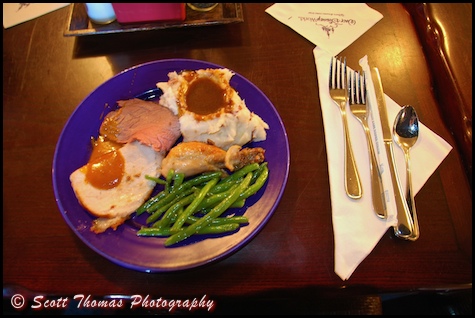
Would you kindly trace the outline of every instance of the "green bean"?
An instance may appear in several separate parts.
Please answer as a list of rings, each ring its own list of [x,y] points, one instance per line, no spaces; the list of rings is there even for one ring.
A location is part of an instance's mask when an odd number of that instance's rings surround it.
[[[177,243],[189,237],[197,232],[201,229],[209,225],[214,218],[218,217],[234,203],[238,198],[241,193],[247,188],[252,177],[252,173],[250,171],[241,183],[234,188],[233,192],[220,203],[198,221],[176,233],[167,238],[165,242],[165,246],[169,246]]]
[[[208,181],[214,178],[221,176],[221,172],[217,171],[219,172],[204,173],[196,177],[182,183],[178,186],[174,188],[171,192],[167,192],[170,190],[169,187],[165,186],[165,190],[162,191],[155,196],[150,199],[140,206],[136,211],[137,215],[139,215],[145,211],[155,211],[161,207],[171,202],[175,198],[178,193],[197,185]],[[167,175],[167,178],[173,178],[174,173],[171,169]]]
[[[268,177],[269,171],[266,162],[262,164],[262,170],[260,174],[258,176],[255,182],[244,191],[239,197],[239,199],[245,199],[256,193],[256,192],[262,188]]]
[[[230,217],[220,217],[213,219],[210,225],[219,225],[231,223],[245,224],[249,222],[248,218],[244,216],[234,216]],[[198,221],[201,218],[194,216],[189,216],[187,219],[186,223],[188,224],[192,224]]]
[[[230,207],[231,208],[240,208],[244,207],[245,203],[245,199],[238,198]]]
[[[228,190],[234,185],[240,183],[242,180],[242,176],[241,178],[234,180],[230,180],[223,182],[221,181],[211,189],[210,188],[209,194],[219,194],[224,192]]]
[[[218,193],[226,190],[230,188],[234,183],[238,182],[249,172],[255,171],[256,170],[260,167],[258,163],[253,163],[245,166],[224,178],[214,187],[210,191],[210,193]]]
[[[165,189],[147,201],[136,211],[138,215],[146,210],[150,215],[147,220],[148,227],[144,226],[136,233],[140,236],[159,236],[166,237],[165,246],[171,246],[186,239],[195,234],[206,234],[223,233],[237,230],[241,224],[250,223],[246,216],[232,216],[222,217],[221,215],[230,208],[240,208],[244,206],[247,198],[259,191],[266,183],[269,173],[267,161],[260,164],[256,163],[248,165],[223,178],[221,171],[206,172],[185,181],[184,175],[171,170],[167,174],[166,181],[148,176],[146,178],[160,184],[165,184]]]
[[[253,172],[253,176],[250,183],[251,184],[256,183],[254,182],[258,179],[257,178],[267,166],[267,162],[264,162],[260,164],[258,169]]]
[[[232,193],[233,188],[232,188],[228,190],[227,191],[211,195],[203,200],[196,210],[199,211],[204,212],[204,214],[208,213],[213,208]],[[238,199],[228,208],[242,208],[245,204],[245,199]]]
[[[213,207],[224,199],[228,196],[230,195],[232,189],[229,189],[226,191],[214,194],[211,195],[205,198],[198,207],[197,210],[204,210],[208,208]]]
[[[234,208],[240,208],[244,207],[246,200],[244,199],[239,199],[239,198],[227,209]],[[206,214],[210,212],[216,205],[214,206],[205,208],[200,210],[201,214]]]
[[[222,182],[228,182],[226,181],[236,180],[240,178],[245,177],[248,173],[256,170],[259,168],[259,164],[257,163],[251,163],[253,164],[249,164],[236,171],[222,180]]]
[[[141,229],[137,231],[137,235],[140,236],[169,236],[171,235],[169,227],[164,228],[146,227],[142,227]]]
[[[253,175],[251,179],[250,186],[246,190],[241,193],[239,197],[229,208],[242,208],[245,203],[245,199],[256,193],[264,184],[268,177],[268,171],[267,162],[263,162],[260,166],[258,170],[254,170]],[[217,204],[226,197],[230,194],[230,190],[214,194],[206,198],[197,209],[200,210],[209,211],[209,208]]]
[[[151,207],[148,211],[152,214],[146,220],[147,223],[151,223],[155,221],[166,211],[174,204],[176,203],[184,197],[189,195],[198,190],[195,188],[191,188],[180,193],[171,201],[165,205],[161,204],[157,209],[152,209]]]
[[[175,174],[173,169],[169,170],[166,177],[165,190],[166,192],[170,192],[171,188],[171,184],[173,179],[174,174]]]
[[[165,213],[161,219],[153,224],[153,227],[162,228],[166,227],[171,223],[173,218],[175,218],[179,211],[184,209],[184,207],[192,202],[197,194],[193,192],[193,194],[187,196],[182,199],[178,202],[171,206]]]
[[[167,182],[157,177],[153,177],[148,175],[145,175],[145,178],[148,180],[153,181],[158,184],[165,185],[166,183]]]
[[[167,192],[163,191],[162,191],[158,193],[158,194],[151,198],[143,204],[136,210],[136,214],[139,215],[146,211],[150,207],[154,204],[159,201],[167,195]]]
[[[173,184],[172,189],[178,187],[183,183],[185,175],[183,174],[185,173],[175,173],[174,177],[173,178]]]
[[[242,181],[243,176],[249,172],[254,172],[250,182],[251,186],[257,180],[258,176],[262,173],[267,164],[266,162],[260,165],[257,163],[250,164],[242,168],[234,173],[223,179],[214,187],[210,191],[211,194],[219,194],[230,189],[232,186],[234,184]],[[251,195],[247,195],[248,198]]]
[[[211,225],[204,227],[199,230],[198,230],[197,234],[219,234],[227,232],[231,232],[234,231],[239,228],[240,224],[236,223],[227,223],[229,224],[215,225]]]
[[[218,182],[218,178],[217,178],[210,180],[201,190],[194,199],[178,217],[178,218],[173,225],[171,229],[172,232],[180,230],[180,229],[185,222],[188,217],[189,216],[194,214],[198,206],[203,200],[210,189]]]
[[[151,206],[149,207],[148,211],[153,211],[171,202],[179,193],[184,191],[192,187],[206,182],[212,179],[219,177],[221,173],[219,172],[215,172],[209,173],[202,174],[196,177],[184,182],[179,186],[169,190],[171,191],[167,195],[160,200],[156,202]]]
[[[164,206],[168,205],[171,202],[179,195],[174,193],[169,193],[164,190],[165,194],[160,200],[158,200],[155,202],[150,206],[147,209],[148,212],[151,213],[160,209]]]
[[[220,171],[215,171],[213,172],[206,172],[199,175],[182,183],[179,187],[175,188],[172,192],[175,193],[179,192],[192,187],[192,186],[196,186],[204,183],[216,178],[218,178],[222,175]]]
[[[226,224],[216,225],[211,225],[203,228],[199,230],[197,234],[217,234],[234,231],[234,230],[238,229],[240,225],[237,223],[230,223]],[[142,227],[137,233],[137,235],[142,236],[167,236],[171,235],[170,228],[150,228]]]

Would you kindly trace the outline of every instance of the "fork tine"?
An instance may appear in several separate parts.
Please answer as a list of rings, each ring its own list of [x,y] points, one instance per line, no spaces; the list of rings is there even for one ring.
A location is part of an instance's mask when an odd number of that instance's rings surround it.
[[[357,102],[361,104],[366,104],[366,79],[364,71],[362,75],[361,75],[359,71],[356,71],[355,74],[356,77],[355,82],[355,89],[357,93]]]
[[[350,71],[348,88],[349,90],[349,94],[350,104],[366,104],[366,79],[365,74],[361,75],[359,71]]]
[[[341,57],[340,57],[337,62],[336,76],[337,76],[336,80],[337,80],[336,84],[336,88],[341,89],[341,70],[342,72],[341,65]]]
[[[348,86],[349,98],[349,102],[350,104],[354,104],[356,100],[355,81],[355,73],[354,71],[350,71],[349,74]]]
[[[362,103],[361,97],[361,77],[358,71],[355,71],[355,85],[356,99],[356,103]]]
[[[346,56],[344,59],[342,64],[341,57],[340,58],[340,73],[339,71],[340,78],[340,85],[338,88],[344,89],[346,87],[347,77]]]
[[[334,57],[332,57],[331,60],[330,64],[329,81],[329,87],[330,89],[333,88],[333,67]]]
[[[335,86],[333,86],[337,89],[341,89],[340,83],[341,65],[341,58],[340,58],[335,61],[336,72],[335,73]]]
[[[332,57],[330,62],[329,79],[329,87],[335,89],[345,89],[347,86],[347,76],[346,57],[342,59],[341,57],[337,59],[336,57]]]
[[[366,104],[367,97],[366,82],[366,76],[364,71],[362,77],[361,93],[362,103],[365,104]]]
[[[358,78],[359,76],[357,71],[350,71],[349,80],[349,89],[351,97],[350,102],[350,104],[355,104],[359,102],[359,91]]]

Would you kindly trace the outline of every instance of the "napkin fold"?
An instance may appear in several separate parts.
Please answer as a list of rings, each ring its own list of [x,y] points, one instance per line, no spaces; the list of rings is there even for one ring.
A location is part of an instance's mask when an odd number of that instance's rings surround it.
[[[348,280],[358,266],[371,252],[389,228],[397,223],[396,205],[394,201],[394,192],[390,175],[388,158],[385,149],[374,88],[367,56],[362,57],[359,62],[361,69],[366,72],[370,113],[371,133],[377,152],[378,163],[382,171],[383,184],[385,189],[388,218],[384,220],[375,215],[372,205],[368,149],[363,128],[347,107],[347,116],[353,149],[363,188],[363,197],[358,200],[350,199],[346,194],[344,184],[344,140],[341,115],[339,108],[330,97],[329,88],[329,66],[332,57],[337,55],[384,17],[366,4],[321,4],[317,3],[307,4],[285,4],[277,3],[266,9],[267,13],[296,31],[317,46],[313,51],[317,72],[321,106],[324,125],[331,197],[335,252],[335,273],[343,280]],[[418,140],[410,153],[414,196],[418,192],[448,154],[452,147],[419,121],[420,131]],[[403,152],[395,142],[393,146],[398,176],[402,185],[406,185],[406,170]],[[392,124],[401,106],[385,95],[389,122]]]

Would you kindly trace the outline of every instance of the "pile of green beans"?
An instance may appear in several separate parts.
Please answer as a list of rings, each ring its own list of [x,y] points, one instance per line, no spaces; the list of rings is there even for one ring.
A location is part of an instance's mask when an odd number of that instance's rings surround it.
[[[186,180],[183,174],[170,170],[165,179],[146,177],[161,185],[165,188],[147,201],[137,209],[136,214],[148,213],[147,226],[142,226],[136,235],[143,236],[153,236],[166,237],[165,246],[170,246],[182,241],[196,234],[217,234],[235,231],[243,224],[248,224],[248,219],[244,216],[223,216],[224,212],[233,207],[243,207],[247,198],[259,191],[267,181],[269,173],[267,162],[250,164],[224,177],[222,171],[205,172]]]

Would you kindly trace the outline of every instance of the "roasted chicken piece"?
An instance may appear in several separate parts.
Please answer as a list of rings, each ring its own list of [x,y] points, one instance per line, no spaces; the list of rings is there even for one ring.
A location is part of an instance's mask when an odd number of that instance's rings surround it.
[[[238,145],[231,146],[227,151],[208,143],[192,141],[193,142],[182,142],[172,148],[162,162],[161,174],[165,177],[172,168],[177,173],[184,173],[185,177],[194,175],[208,171],[217,171],[227,169],[231,172],[252,163],[260,163],[264,161],[265,157],[265,150],[259,147],[251,148],[243,148]]]

